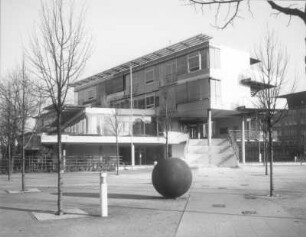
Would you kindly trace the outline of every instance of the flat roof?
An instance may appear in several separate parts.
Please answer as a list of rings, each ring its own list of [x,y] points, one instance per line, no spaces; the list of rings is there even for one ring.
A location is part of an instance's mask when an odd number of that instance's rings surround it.
[[[200,34],[180,42],[161,49],[133,60],[112,68],[104,71],[95,75],[89,77],[78,81],[74,83],[70,84],[70,86],[75,87],[83,85],[87,83],[101,80],[105,80],[109,79],[116,74],[121,73],[119,72],[124,72],[130,69],[130,67],[138,67],[155,61],[171,55],[176,53],[202,44],[210,40],[212,37],[202,34]]]
[[[286,98],[298,96],[306,96],[306,91],[303,91],[299,92],[291,93],[279,96],[281,98]]]

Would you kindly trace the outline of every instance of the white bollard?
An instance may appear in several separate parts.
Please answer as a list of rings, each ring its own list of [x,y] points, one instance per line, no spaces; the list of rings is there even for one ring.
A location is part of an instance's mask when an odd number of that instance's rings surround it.
[[[106,181],[107,173],[102,173],[101,171],[100,176],[100,201],[101,217],[107,217],[108,215],[108,204],[107,183]]]
[[[259,155],[259,163],[262,163],[262,156],[260,152]]]

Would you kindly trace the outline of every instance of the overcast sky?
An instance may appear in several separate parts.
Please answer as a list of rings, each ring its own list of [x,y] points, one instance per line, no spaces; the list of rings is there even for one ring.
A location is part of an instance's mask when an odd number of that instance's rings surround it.
[[[101,0],[75,0],[79,3],[85,2],[87,7],[87,14],[86,25],[94,41],[94,52],[87,65],[81,79],[135,58],[201,33],[212,36],[215,42],[234,48],[250,52],[265,34],[267,25],[274,30],[281,41],[288,49],[290,56],[290,77],[299,76],[298,91],[306,89],[304,66],[306,28],[301,20],[293,18],[288,26],[289,17],[282,15],[274,16],[268,4],[261,0],[252,1],[252,9],[253,17],[247,10],[239,12],[243,19],[236,19],[234,26],[230,26],[224,30],[219,30],[211,26],[214,21],[213,14],[203,15],[201,11],[189,6],[182,0],[131,0],[127,1]],[[40,0],[1,0],[1,72],[2,76],[21,62],[23,47],[28,47],[28,38],[39,21]]]

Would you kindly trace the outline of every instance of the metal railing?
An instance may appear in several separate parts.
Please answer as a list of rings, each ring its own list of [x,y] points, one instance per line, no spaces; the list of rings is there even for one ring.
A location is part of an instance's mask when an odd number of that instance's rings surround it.
[[[63,158],[64,166],[66,172],[89,171],[114,171],[117,169],[118,157],[116,156],[67,156]],[[26,156],[25,163],[25,172],[29,173],[40,172],[57,172],[58,164],[57,157],[43,156]],[[14,172],[21,172],[22,166],[22,161],[20,156],[14,156],[11,162],[12,168],[10,169]],[[8,159],[2,159],[0,163],[0,174],[6,174],[8,171]],[[122,159],[121,155],[119,158],[119,166],[126,166]]]
[[[246,141],[249,140],[261,140],[262,138],[262,132],[257,130],[245,130],[244,136]],[[242,130],[229,130],[228,132],[229,134],[235,141],[243,139],[242,138]]]

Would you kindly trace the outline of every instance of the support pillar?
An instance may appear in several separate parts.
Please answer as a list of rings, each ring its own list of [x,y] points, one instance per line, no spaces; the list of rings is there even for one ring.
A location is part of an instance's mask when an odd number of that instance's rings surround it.
[[[209,109],[207,110],[208,122],[208,143],[209,147],[211,145],[212,133],[212,118],[211,109]]]
[[[131,166],[134,167],[135,165],[135,148],[134,144],[131,144]]]
[[[242,155],[242,163],[245,164],[245,119],[243,115],[242,120],[242,130],[241,139]]]

